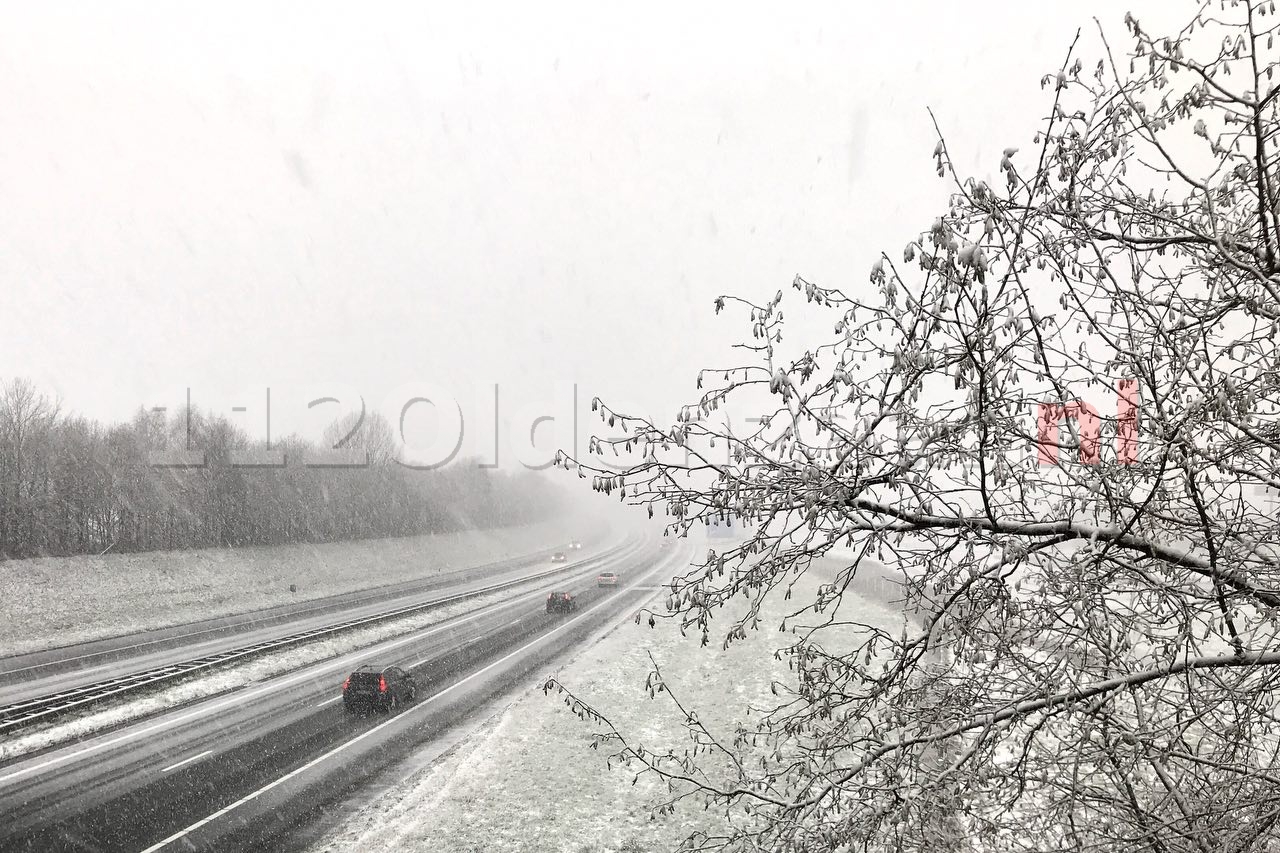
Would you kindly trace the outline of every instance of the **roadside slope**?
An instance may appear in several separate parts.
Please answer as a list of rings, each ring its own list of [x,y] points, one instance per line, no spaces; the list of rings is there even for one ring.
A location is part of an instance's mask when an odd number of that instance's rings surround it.
[[[0,562],[0,649],[11,654],[176,625],[376,587],[563,545],[569,538],[584,538],[583,525],[560,520],[533,525],[492,530],[319,544],[30,559]]]
[[[531,685],[484,729],[439,761],[351,815],[341,827],[311,849],[311,853],[342,853],[376,848],[439,853],[501,852],[556,853],[635,853],[673,849],[677,841],[695,829],[712,828],[717,818],[690,801],[669,814],[655,819],[651,811],[667,798],[666,786],[649,776],[632,783],[635,773],[607,766],[607,753],[587,748],[593,726],[578,719],[561,700]],[[557,674],[560,680],[614,721],[622,732],[636,736],[649,749],[683,751],[687,743],[680,716],[663,695],[651,700],[643,689],[654,655],[673,694],[688,704],[719,737],[731,742],[736,724],[753,725],[745,707],[771,704],[770,681],[789,679],[785,661],[776,661],[771,653],[787,641],[774,630],[783,611],[777,605],[769,611],[763,627],[729,649],[701,648],[696,634],[683,639],[675,627],[662,621],[655,630],[626,621],[602,640],[565,664]],[[862,598],[857,611],[866,622],[895,625],[903,618],[890,608]]]

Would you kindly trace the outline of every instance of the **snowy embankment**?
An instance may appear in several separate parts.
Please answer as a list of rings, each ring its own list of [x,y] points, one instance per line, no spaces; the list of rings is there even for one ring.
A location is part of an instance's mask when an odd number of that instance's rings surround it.
[[[0,654],[14,654],[268,608],[401,582],[562,545],[572,538],[585,538],[583,529],[562,520],[520,527],[411,537],[318,544],[27,559],[0,562]]]
[[[649,775],[632,784],[635,773],[606,767],[607,753],[587,748],[594,725],[579,720],[556,695],[546,696],[533,684],[493,719],[448,755],[357,812],[312,851],[318,853],[382,849],[444,853],[480,851],[537,853],[634,853],[669,850],[691,831],[715,826],[716,817],[691,801],[678,806],[673,814],[653,819],[652,810],[667,798],[666,786]],[[683,749],[688,744],[679,713],[663,693],[651,700],[644,689],[653,656],[662,668],[666,684],[721,740],[732,742],[735,724],[755,725],[746,708],[773,705],[770,681],[794,682],[785,662],[774,659],[773,651],[786,645],[791,635],[762,628],[724,651],[716,645],[701,649],[696,631],[683,639],[675,626],[662,620],[654,630],[627,620],[597,643],[563,665],[556,677],[649,749]],[[849,599],[841,612],[890,628],[903,618],[891,608],[863,599]],[[762,624],[778,626],[786,607],[775,600]],[[815,592],[817,580],[800,582],[797,598]],[[727,630],[728,617],[713,624]]]

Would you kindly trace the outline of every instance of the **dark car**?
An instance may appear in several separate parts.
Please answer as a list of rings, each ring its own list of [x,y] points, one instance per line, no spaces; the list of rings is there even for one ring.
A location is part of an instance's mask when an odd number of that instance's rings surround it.
[[[366,664],[350,674],[342,685],[343,703],[348,714],[366,714],[372,711],[389,713],[417,699],[417,685],[412,676],[401,668],[393,666],[379,668]]]
[[[565,552],[554,552],[551,558],[551,562],[556,563],[561,563],[566,562],[567,558]]]
[[[553,592],[548,597],[546,604],[546,613],[567,613],[576,611],[577,607],[577,603],[572,594],[568,592]]]

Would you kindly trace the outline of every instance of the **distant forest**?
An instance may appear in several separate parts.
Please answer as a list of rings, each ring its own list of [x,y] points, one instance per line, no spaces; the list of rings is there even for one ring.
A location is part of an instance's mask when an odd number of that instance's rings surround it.
[[[108,425],[62,412],[59,404],[26,379],[15,379],[0,385],[0,558],[331,541],[510,526],[542,520],[556,510],[558,491],[533,471],[510,475],[463,460],[436,470],[413,470],[394,461],[395,438],[384,418],[351,414],[330,427],[325,440],[369,460],[363,467],[314,467],[298,463],[321,458],[324,448],[294,437],[273,443],[271,450],[284,452],[289,463],[286,467],[250,467],[229,464],[237,452],[264,452],[267,448],[222,417],[194,410],[169,417],[142,409],[129,423]],[[189,429],[191,448],[205,453],[202,467],[163,467],[155,464],[158,452],[186,449]]]

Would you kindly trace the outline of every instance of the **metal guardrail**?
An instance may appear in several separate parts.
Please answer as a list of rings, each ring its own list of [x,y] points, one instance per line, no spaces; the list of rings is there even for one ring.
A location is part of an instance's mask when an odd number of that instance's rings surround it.
[[[635,550],[640,546],[633,540],[576,563],[569,563],[535,574],[366,616],[280,637],[202,657],[101,681],[0,707],[0,734],[6,734],[38,721],[43,721],[131,691],[152,686],[235,661],[243,661],[268,652],[462,601],[570,573],[581,572],[596,564]]]

